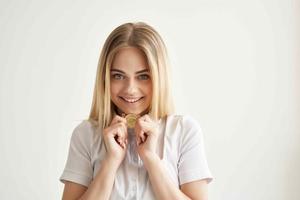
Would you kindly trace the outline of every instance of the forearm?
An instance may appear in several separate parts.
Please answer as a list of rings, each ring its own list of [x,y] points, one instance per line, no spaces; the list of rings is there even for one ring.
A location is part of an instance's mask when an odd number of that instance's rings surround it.
[[[94,180],[92,181],[87,190],[84,194],[80,199],[81,200],[105,200],[109,199],[112,189],[117,169],[118,169],[114,163],[106,159],[102,161],[102,164]]]
[[[187,199],[191,199],[183,193],[171,180],[160,158],[155,154],[145,156],[143,159],[145,167],[148,172],[150,181],[155,194],[157,199],[164,199],[162,200],[170,199],[174,200],[181,199],[179,200]]]

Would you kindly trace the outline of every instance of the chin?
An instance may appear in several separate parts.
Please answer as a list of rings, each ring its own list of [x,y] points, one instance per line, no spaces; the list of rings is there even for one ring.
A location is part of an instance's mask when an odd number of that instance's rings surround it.
[[[138,115],[142,113],[144,111],[137,110],[139,111],[125,111],[126,114],[134,114]]]
[[[126,109],[121,109],[124,113],[129,114],[134,114],[139,115],[145,112],[146,108],[144,109],[134,109],[130,110]]]

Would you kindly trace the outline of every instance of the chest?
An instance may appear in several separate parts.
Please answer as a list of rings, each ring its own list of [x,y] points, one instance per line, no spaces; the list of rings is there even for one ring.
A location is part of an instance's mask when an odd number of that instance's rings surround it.
[[[110,199],[155,199],[154,193],[152,189],[148,174],[144,166],[143,162],[139,156],[136,150],[136,145],[134,136],[129,136],[128,141],[128,146],[125,158],[124,159],[117,172],[113,188]],[[178,151],[178,144],[174,140],[170,140],[165,134],[161,134],[157,144],[157,148],[156,152],[160,157],[165,168],[166,173],[168,173],[172,181],[178,186],[178,170],[177,166],[179,154]],[[95,177],[101,166],[101,161],[105,156],[106,150],[104,145],[102,141],[99,145],[99,149],[95,152],[93,157],[92,162],[94,170],[93,173],[93,177]]]

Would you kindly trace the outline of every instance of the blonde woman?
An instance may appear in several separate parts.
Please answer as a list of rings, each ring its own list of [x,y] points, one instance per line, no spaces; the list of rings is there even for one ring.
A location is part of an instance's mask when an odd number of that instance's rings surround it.
[[[80,199],[88,200],[112,199],[116,200],[125,199],[162,199],[166,200],[185,199],[207,199],[207,185],[213,179],[206,160],[203,137],[200,126],[191,116],[181,115],[175,115],[170,86],[168,56],[163,40],[154,28],[143,22],[122,24],[113,31],[106,40],[99,59],[93,98],[89,119],[82,121],[74,130],[72,134],[67,162],[60,179],[64,184],[63,200]]]

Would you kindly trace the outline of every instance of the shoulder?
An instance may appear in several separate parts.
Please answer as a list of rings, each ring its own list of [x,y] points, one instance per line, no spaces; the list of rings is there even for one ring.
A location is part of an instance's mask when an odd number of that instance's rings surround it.
[[[91,122],[87,120],[83,120],[76,126],[75,127],[73,130],[71,138],[72,141],[77,142],[88,144],[92,144],[91,143],[94,139],[97,134],[96,133],[96,129],[94,125]]]
[[[173,115],[168,115],[166,123],[166,127],[165,131],[167,136],[169,136],[174,140],[184,141],[194,139],[200,139],[202,136],[202,130],[200,125],[197,119],[194,117],[190,115],[185,115],[171,114]]]
[[[179,126],[183,129],[188,130],[192,128],[201,129],[198,120],[196,120],[196,118],[190,115],[186,115],[172,114],[167,117],[167,123],[168,123],[174,126]]]
[[[197,148],[203,146],[203,133],[200,124],[196,118],[190,115],[177,115],[175,116],[169,116],[173,119],[171,120],[177,121],[176,129],[174,129],[175,136],[177,139],[180,154],[182,154],[186,152],[188,152],[192,149]]]

